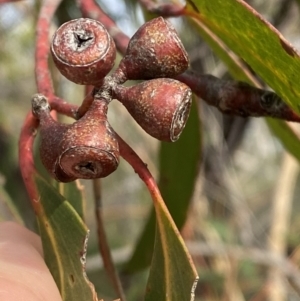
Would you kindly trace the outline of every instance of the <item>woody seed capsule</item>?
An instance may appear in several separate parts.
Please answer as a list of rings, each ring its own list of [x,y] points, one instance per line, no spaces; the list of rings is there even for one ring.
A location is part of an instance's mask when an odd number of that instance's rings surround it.
[[[128,79],[148,79],[166,77],[173,77],[183,72],[187,69],[189,64],[188,55],[175,30],[171,24],[162,17],[158,17],[146,23],[138,29],[138,30],[130,40],[126,54],[120,64],[120,67]]]
[[[137,122],[148,134],[160,140],[173,142],[177,140],[184,128],[189,115],[191,104],[191,98],[192,92],[186,85],[174,79],[161,78],[146,81],[130,87],[126,87],[119,85],[114,89],[114,96],[122,103]]]
[[[65,23],[55,32],[51,46],[51,51],[53,59],[57,67],[64,76],[70,80],[78,84],[100,86],[103,80],[103,79],[113,67],[116,56],[116,51],[114,42],[103,25],[98,21],[86,18],[80,18]]]

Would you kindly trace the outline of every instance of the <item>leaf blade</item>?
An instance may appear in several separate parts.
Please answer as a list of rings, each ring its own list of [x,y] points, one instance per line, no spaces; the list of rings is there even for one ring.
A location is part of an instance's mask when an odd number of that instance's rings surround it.
[[[156,230],[154,251],[150,271],[145,298],[145,301],[159,300],[164,301],[171,301],[194,300],[194,293],[198,279],[198,275],[188,251],[181,236],[166,207],[162,201],[160,202],[155,202],[155,208],[157,220],[157,226]]]
[[[66,199],[62,196],[40,176],[36,175],[35,180],[40,196],[41,209],[37,214],[38,221],[43,245],[45,260],[55,280],[64,301],[79,300],[89,300],[94,301],[98,300],[92,284],[87,279],[84,268],[84,264],[88,234],[87,228],[75,210]]]

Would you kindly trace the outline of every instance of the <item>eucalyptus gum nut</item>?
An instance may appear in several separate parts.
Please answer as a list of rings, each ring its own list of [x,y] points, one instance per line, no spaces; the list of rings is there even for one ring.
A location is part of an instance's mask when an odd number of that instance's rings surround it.
[[[162,17],[158,17],[146,23],[140,27],[130,40],[126,54],[120,64],[120,68],[124,71],[128,79],[148,79],[164,77],[173,77],[185,71],[189,65],[188,55],[175,30],[171,24]]]
[[[65,132],[64,137],[59,146],[61,151],[56,165],[67,175],[73,176],[84,179],[92,179],[105,177],[117,169],[119,162],[119,147],[115,133],[109,124],[106,117],[107,109],[107,102],[100,100],[95,100],[85,115],[79,120],[71,125],[69,129]]]
[[[41,136],[40,153],[42,163],[51,175],[57,180],[63,182],[69,182],[79,178],[86,179],[92,179],[104,177],[115,171],[119,163],[119,148],[115,133],[107,121],[107,103],[103,100],[94,100],[90,108],[82,118],[72,124],[65,124],[57,122],[51,117],[50,112],[44,104],[37,105],[36,98],[33,101],[33,111],[35,115],[40,121],[40,132]]]
[[[71,177],[60,170],[57,170],[56,165],[57,159],[60,153],[59,145],[63,138],[65,133],[69,127],[69,125],[60,123],[54,120],[50,114],[50,107],[48,103],[47,98],[41,94],[35,94],[32,99],[32,111],[35,116],[39,119],[40,123],[40,143],[39,150],[41,161],[45,168],[50,174],[54,178],[59,181],[66,182],[74,181],[77,177]]]
[[[156,138],[163,141],[173,142],[178,139],[184,128],[189,115],[192,100],[191,97],[192,93],[189,87],[177,80],[165,78],[160,78],[146,81],[130,87],[116,86],[114,91],[114,95],[127,109],[132,116],[137,122],[147,133]]]
[[[54,62],[61,73],[68,79],[78,84],[100,86],[102,83],[103,79],[110,71],[115,63],[116,53],[115,43],[103,25],[103,24],[95,20],[84,18],[72,20],[60,26],[55,33],[51,45],[51,51]]]
[[[56,165],[67,175],[74,176],[81,179],[89,179],[102,178],[107,176],[117,169],[119,162],[119,147],[115,133],[109,124],[106,117],[107,109],[107,102],[100,100],[94,100],[91,106],[84,116],[79,120],[72,124],[72,126],[65,132],[64,137],[60,144],[60,148],[61,152]]]

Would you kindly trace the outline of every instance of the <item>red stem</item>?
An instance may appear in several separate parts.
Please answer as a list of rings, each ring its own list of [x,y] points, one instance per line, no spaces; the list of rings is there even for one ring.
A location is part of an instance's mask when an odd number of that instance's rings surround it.
[[[37,24],[36,52],[35,59],[35,73],[38,92],[43,94],[49,98],[49,102],[55,107],[56,106],[61,108],[63,105],[59,98],[55,97],[48,65],[49,41],[49,30],[51,21],[56,9],[61,1],[62,0],[44,0],[42,4]],[[30,112],[26,118],[21,131],[19,143],[19,161],[21,173],[31,200],[33,208],[37,211],[39,207],[37,191],[33,177],[36,172],[33,157],[33,145],[36,132],[39,122]],[[64,111],[69,112],[70,107],[64,105]],[[62,104],[59,107],[58,103]]]
[[[36,42],[35,65],[35,73],[37,88],[38,92],[43,94],[47,97],[54,94],[54,92],[50,73],[48,63],[49,49],[50,45],[49,40],[49,31],[51,23],[52,18],[61,0],[44,0],[39,15],[38,21],[36,27]]]
[[[37,24],[36,39],[35,64],[35,75],[38,93],[41,93],[48,98],[49,103],[52,109],[56,110],[58,112],[68,116],[74,118],[75,114],[75,110],[76,106],[70,104],[55,95],[54,92],[51,76],[49,69],[48,61],[50,45],[49,38],[49,30],[51,26],[51,21],[56,10],[58,6],[62,0],[45,0],[41,8]]]
[[[33,155],[33,145],[34,139],[36,135],[36,129],[39,123],[37,119],[33,116],[31,112],[26,116],[26,118],[21,131],[19,143],[19,163],[22,176],[34,210],[37,212],[39,208],[38,195],[36,187],[34,181],[33,177],[36,171],[34,164]]]
[[[65,115],[69,117],[77,119],[76,116],[76,114],[78,107],[79,106],[71,104],[64,100],[54,95],[52,95],[48,97],[49,104],[51,104],[51,109],[56,111],[61,114]]]

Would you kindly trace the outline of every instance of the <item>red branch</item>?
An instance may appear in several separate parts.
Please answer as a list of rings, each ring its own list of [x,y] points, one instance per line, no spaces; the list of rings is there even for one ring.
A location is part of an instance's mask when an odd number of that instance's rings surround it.
[[[60,113],[74,118],[75,114],[75,110],[76,106],[72,105],[60,98],[55,95],[54,92],[51,76],[49,69],[48,61],[50,45],[49,36],[49,30],[51,25],[51,21],[56,10],[61,1],[62,0],[45,0],[41,8],[37,24],[36,37],[35,67],[35,73],[37,88],[38,92],[42,94],[47,97],[50,105],[52,109]]]
[[[54,94],[54,92],[51,77],[49,70],[48,61],[49,49],[50,45],[49,40],[49,31],[51,23],[52,18],[61,0],[44,0],[42,5],[39,16],[36,28],[36,42],[35,65],[35,73],[37,88],[38,92],[43,94],[48,97]]]
[[[188,70],[183,74],[178,76],[177,79],[187,84],[197,96],[201,98],[208,104],[217,108],[223,113],[235,115],[243,117],[251,116],[258,117],[268,116],[289,121],[300,122],[300,118],[276,93],[254,87],[246,83],[237,81],[220,79],[212,75],[200,74],[194,71]]]
[[[52,100],[54,106],[60,103],[60,99],[54,96],[53,87],[48,65],[49,43],[49,31],[52,18],[61,0],[44,0],[42,4],[37,24],[36,50],[35,63],[36,68],[35,71],[37,87],[39,93],[42,93],[49,98],[49,101]],[[33,146],[36,130],[38,126],[38,121],[30,112],[26,118],[21,131],[19,143],[19,161],[21,173],[23,178],[33,206],[37,211],[38,205],[37,193],[33,177],[36,172],[34,165],[33,154]],[[64,110],[68,111],[65,107]]]
[[[77,105],[74,105],[69,103],[63,99],[60,98],[54,95],[51,95],[48,99],[50,106],[51,104],[51,109],[54,110],[59,113],[67,116],[73,118],[77,119],[76,117],[76,113],[78,108]]]

